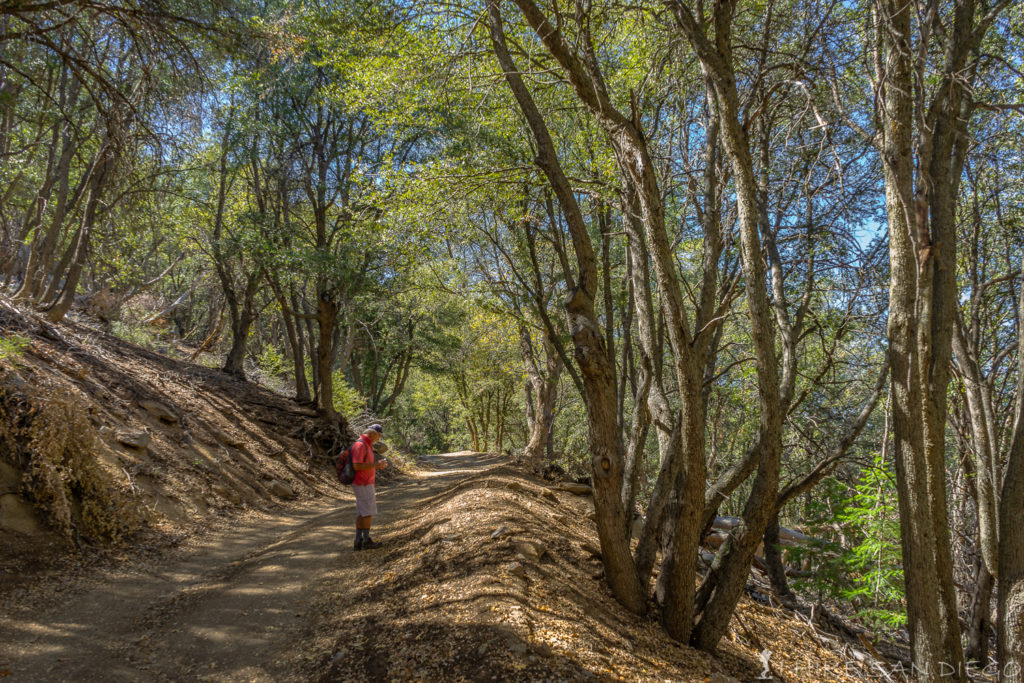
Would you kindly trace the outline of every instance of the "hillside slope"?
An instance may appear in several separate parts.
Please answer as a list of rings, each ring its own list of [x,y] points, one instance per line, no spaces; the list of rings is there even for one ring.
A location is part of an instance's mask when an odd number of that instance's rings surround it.
[[[150,534],[147,543],[167,543],[205,524],[212,516],[229,515],[243,509],[262,509],[285,501],[329,495],[335,488],[323,465],[334,440],[352,438],[345,424],[327,425],[310,409],[252,383],[240,381],[214,369],[168,357],[115,338],[83,322],[70,321],[54,327],[2,300],[0,304],[0,501],[0,589],[32,574],[43,559],[60,555],[66,548],[115,546],[138,533]]]
[[[878,671],[864,654],[804,623],[786,611],[743,599],[715,657],[670,640],[654,616],[636,617],[620,607],[603,580],[600,561],[595,557],[598,540],[589,516],[594,508],[590,496],[577,496],[493,459],[485,469],[477,469],[479,455],[467,453],[429,458],[439,469],[418,477],[447,476],[461,468],[465,476],[438,494],[431,489],[412,506],[391,512],[387,547],[378,554],[360,553],[353,558],[355,569],[344,561],[326,576],[313,612],[316,616],[290,661],[298,680],[523,680],[749,681],[758,679],[764,670],[760,654],[771,649],[769,679],[791,681],[828,681],[875,680]]]

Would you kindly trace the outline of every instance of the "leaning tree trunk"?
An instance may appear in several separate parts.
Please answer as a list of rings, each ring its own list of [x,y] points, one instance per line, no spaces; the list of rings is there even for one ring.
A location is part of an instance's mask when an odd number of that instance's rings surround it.
[[[636,123],[614,107],[595,59],[581,57],[533,0],[514,0],[537,36],[559,63],[577,95],[609,137],[621,176],[629,191],[635,192],[640,213],[651,247],[651,253],[663,299],[668,334],[673,353],[674,368],[682,399],[689,401],[695,393],[700,398],[702,340],[691,334],[669,240],[665,227],[664,203],[654,162],[645,137]],[[696,556],[699,545],[699,520],[702,509],[705,473],[703,407],[700,399],[682,408],[681,449],[669,456],[670,466],[679,466],[683,474],[679,508],[675,518],[674,553],[681,560],[662,570],[668,572],[670,587],[662,614],[664,627],[676,639],[687,640],[692,627],[693,586],[696,579]],[[593,48],[589,34],[584,31],[582,51],[591,56]]]
[[[998,656],[1002,681],[1009,683],[1024,683],[1024,526],[1019,518],[1024,507],[1024,283],[1019,298],[1018,325],[1018,377],[1015,424],[1000,500],[998,604]]]
[[[577,259],[579,281],[564,303],[575,347],[575,358],[579,366],[585,390],[598,533],[608,582],[619,602],[632,612],[641,613],[646,610],[647,596],[630,554],[628,524],[620,496],[623,466],[617,420],[615,369],[610,362],[594,306],[598,282],[595,253],[575,195],[563,171],[548,129],[507,49],[498,0],[490,0],[487,4],[492,44],[506,80],[530,127],[538,148],[537,164],[545,174],[559,201]]]
[[[52,274],[51,288],[52,294],[47,294],[56,298],[46,306],[46,318],[52,322],[59,322],[73,305],[79,281],[88,253],[90,241],[104,189],[111,173],[114,161],[114,153],[109,140],[105,140],[101,150],[98,154],[99,160],[89,181],[88,193],[81,223],[71,247],[68,252],[71,257],[64,280],[63,289],[57,294],[57,286],[63,273],[63,261],[60,268]]]
[[[44,251],[56,237],[60,227],[63,223],[72,158],[75,147],[70,132],[64,132],[61,154],[53,169],[48,169],[47,177],[35,200],[33,212],[24,229],[25,234],[34,230],[36,234],[32,242],[21,285],[13,297],[17,299],[30,299],[36,292],[44,272],[41,267],[42,256]],[[53,224],[43,234],[39,234],[43,219],[43,214],[51,196],[54,184],[59,183],[60,194]],[[57,144],[57,130],[55,129],[53,144]],[[71,128],[65,124],[64,128]]]
[[[92,230],[93,216],[95,212],[95,203],[90,200],[89,204],[86,209],[86,215],[74,238],[68,253],[71,256],[63,282],[63,288],[56,294],[56,299],[45,307],[47,319],[52,322],[59,322],[72,307],[78,284],[85,262]],[[55,282],[60,282],[60,273],[54,273]]]
[[[234,300],[230,299],[230,306],[232,322],[232,344],[225,360],[223,371],[233,376],[244,379],[244,357],[251,328],[257,317],[255,311],[255,296],[258,286],[260,275],[256,273],[250,275],[241,304]]]

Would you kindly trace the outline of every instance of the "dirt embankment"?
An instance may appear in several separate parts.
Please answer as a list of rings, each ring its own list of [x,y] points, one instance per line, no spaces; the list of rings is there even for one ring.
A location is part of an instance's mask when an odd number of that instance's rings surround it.
[[[332,481],[324,474],[325,452],[336,439],[350,439],[346,425],[329,425],[317,418],[315,411],[256,385],[229,377],[217,369],[167,357],[115,338],[86,323],[70,321],[55,327],[3,300],[0,304],[0,577],[0,590],[9,589],[48,565],[66,563],[65,551],[86,548],[98,553],[127,543],[160,546],[175,542],[219,517],[332,494]]]
[[[354,568],[344,562],[328,573],[314,610],[320,618],[305,634],[293,665],[302,680],[508,680],[755,681],[765,669],[760,653],[771,649],[769,677],[789,681],[844,681],[870,679],[870,666],[848,657],[838,639],[832,641],[786,612],[744,598],[715,657],[671,641],[653,616],[637,617],[620,608],[603,580],[592,520],[592,497],[574,495],[497,461],[480,470],[479,455],[455,454],[433,458],[439,471],[422,473],[408,485],[422,488],[424,494],[390,513],[388,546],[377,554],[357,554]],[[428,482],[433,478],[450,482],[439,491]]]

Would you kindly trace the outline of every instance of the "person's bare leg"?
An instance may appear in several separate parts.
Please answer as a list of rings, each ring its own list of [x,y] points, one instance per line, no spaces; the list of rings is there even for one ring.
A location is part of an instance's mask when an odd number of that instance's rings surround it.
[[[379,547],[380,543],[375,542],[371,539],[369,534],[372,523],[372,516],[368,516],[364,517],[357,517],[357,530],[364,530],[361,532],[357,531],[362,541],[361,549],[370,549]]]
[[[372,517],[366,516],[366,517],[357,515],[356,520],[356,537],[353,549],[358,550],[362,549],[364,540],[369,537],[369,530],[372,519]]]

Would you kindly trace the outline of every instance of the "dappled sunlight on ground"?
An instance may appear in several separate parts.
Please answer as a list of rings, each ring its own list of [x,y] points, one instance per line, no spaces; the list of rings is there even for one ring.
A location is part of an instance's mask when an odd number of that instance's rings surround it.
[[[379,515],[374,518],[373,536],[385,544],[380,550],[352,551],[354,507],[350,491],[275,515],[259,513],[201,538],[171,556],[159,556],[74,585],[55,585],[10,605],[0,620],[0,671],[11,671],[12,680],[142,681],[155,680],[284,681],[411,680],[646,680],[703,681],[718,671],[745,681],[758,676],[760,647],[772,648],[776,669],[790,680],[852,681],[841,671],[845,661],[835,652],[812,643],[795,620],[776,610],[745,601],[716,657],[670,641],[654,616],[640,617],[625,612],[612,597],[603,579],[601,565],[584,546],[598,545],[590,519],[591,499],[555,490],[513,468],[498,456],[462,452],[423,458],[414,475],[379,486]]]

